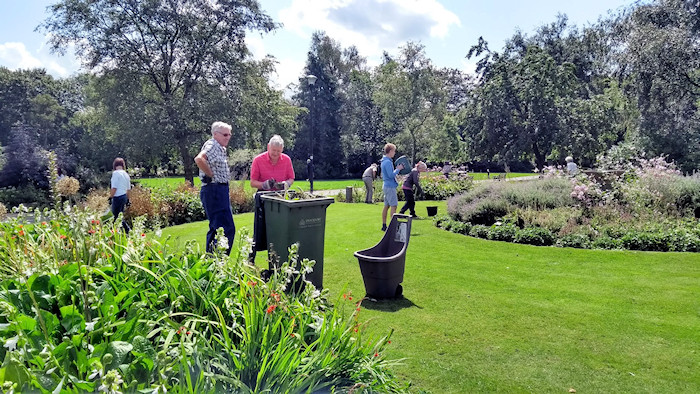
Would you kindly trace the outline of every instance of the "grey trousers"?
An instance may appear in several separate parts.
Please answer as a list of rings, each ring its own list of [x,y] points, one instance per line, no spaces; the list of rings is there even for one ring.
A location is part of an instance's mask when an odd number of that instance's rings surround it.
[[[373,193],[374,189],[373,180],[372,178],[363,178],[366,190],[366,194],[365,203],[369,203],[369,204],[373,203]]]

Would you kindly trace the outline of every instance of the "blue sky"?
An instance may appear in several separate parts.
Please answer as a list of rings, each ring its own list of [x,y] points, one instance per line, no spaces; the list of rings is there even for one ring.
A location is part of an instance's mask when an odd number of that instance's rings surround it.
[[[436,66],[458,68],[469,72],[473,70],[473,62],[464,58],[470,48],[482,35],[492,49],[498,50],[518,29],[527,34],[533,33],[538,26],[555,21],[557,13],[567,14],[571,25],[581,27],[591,24],[609,12],[631,4],[634,0],[599,0],[577,1],[545,0],[523,1],[511,0],[260,0],[261,7],[276,21],[284,25],[281,29],[261,37],[259,33],[253,33],[248,38],[249,47],[257,58],[269,54],[279,60],[275,82],[280,89],[297,82],[303,71],[312,32],[321,30],[345,46],[356,45],[361,55],[367,58],[370,66],[377,65],[384,51],[396,55],[399,47],[408,41],[420,42],[425,45],[427,54]],[[33,31],[47,17],[46,8],[56,0],[0,0],[0,65],[13,69],[42,67],[56,77],[66,77],[76,72],[81,64],[70,51],[64,56],[51,54],[46,44],[45,34]]]

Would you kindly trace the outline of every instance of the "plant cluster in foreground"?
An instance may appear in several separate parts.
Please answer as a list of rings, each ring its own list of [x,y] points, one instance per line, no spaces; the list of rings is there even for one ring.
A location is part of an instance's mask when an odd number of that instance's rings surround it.
[[[4,392],[197,392],[311,392],[324,389],[393,392],[404,391],[388,370],[394,363],[383,356],[390,337],[364,338],[364,325],[357,320],[361,307],[344,297],[335,306],[327,301],[325,291],[318,291],[304,279],[314,262],[298,260],[295,247],[291,247],[290,258],[264,282],[256,269],[244,264],[250,246],[244,233],[235,256],[202,254],[195,244],[188,244],[185,252],[174,252],[146,231],[138,220],[128,236],[120,230],[119,222],[102,223],[95,214],[66,205],[62,209],[34,213],[18,210],[18,218],[0,225],[0,358],[4,359],[0,372],[0,385]],[[302,281],[306,286],[291,286]]]

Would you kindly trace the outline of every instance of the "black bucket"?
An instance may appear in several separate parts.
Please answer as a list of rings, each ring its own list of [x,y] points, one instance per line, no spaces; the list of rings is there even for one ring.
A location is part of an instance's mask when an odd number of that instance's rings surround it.
[[[427,215],[430,217],[435,216],[437,213],[438,206],[427,206]]]

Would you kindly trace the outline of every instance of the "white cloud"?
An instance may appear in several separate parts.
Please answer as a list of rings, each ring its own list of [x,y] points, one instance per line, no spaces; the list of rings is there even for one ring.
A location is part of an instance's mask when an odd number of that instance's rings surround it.
[[[0,63],[12,70],[38,68],[43,67],[41,61],[32,55],[25,47],[24,43],[16,42],[7,42],[0,45]]]
[[[32,54],[26,47],[24,43],[18,42],[7,42],[0,45],[0,63],[11,70],[43,68],[50,74],[56,77],[66,77],[79,68],[79,63],[73,56],[67,56],[63,58],[50,54],[43,43],[36,55]],[[67,53],[74,53],[70,49]]]
[[[289,8],[281,10],[279,14],[285,30],[292,32],[304,40],[308,40],[314,31],[324,31],[332,38],[338,41],[345,47],[355,45],[364,56],[379,58],[384,50],[393,50],[407,41],[423,41],[433,38],[444,38],[448,35],[450,26],[461,26],[460,18],[436,0],[317,0],[313,2],[306,0],[294,0]]]

